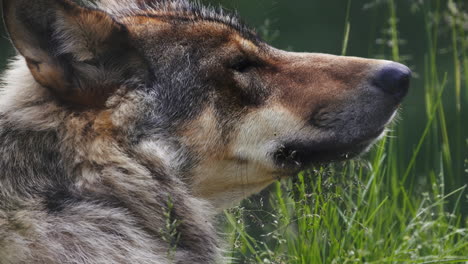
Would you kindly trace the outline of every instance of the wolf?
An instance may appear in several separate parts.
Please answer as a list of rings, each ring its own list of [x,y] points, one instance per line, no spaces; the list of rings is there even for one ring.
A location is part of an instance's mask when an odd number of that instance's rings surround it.
[[[54,0],[3,0],[3,17],[10,39],[17,52],[3,76],[0,93],[0,263],[222,263],[224,259],[213,221],[216,213],[263,189],[277,180],[292,176],[309,166],[352,158],[367,150],[384,133],[408,91],[411,72],[406,66],[389,61],[311,53],[292,53],[273,48],[236,17],[219,9],[209,8],[183,0],[111,0],[89,1]]]

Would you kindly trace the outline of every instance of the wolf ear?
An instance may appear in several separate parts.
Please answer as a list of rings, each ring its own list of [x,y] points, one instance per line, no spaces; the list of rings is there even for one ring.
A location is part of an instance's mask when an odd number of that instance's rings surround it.
[[[36,81],[67,103],[79,106],[99,106],[104,104],[107,98],[118,86],[123,76],[128,75],[129,64],[136,61],[128,43],[128,35],[124,26],[117,23],[107,14],[101,11],[83,7],[68,0],[3,0],[3,6],[4,20],[11,39],[18,52],[25,57],[28,66]]]

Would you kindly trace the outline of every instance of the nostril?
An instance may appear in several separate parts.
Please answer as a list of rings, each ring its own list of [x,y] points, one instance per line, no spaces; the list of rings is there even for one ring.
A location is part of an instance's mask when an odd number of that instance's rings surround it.
[[[408,93],[410,83],[411,75],[411,70],[407,67],[401,64],[397,63],[391,63],[380,70],[376,75],[374,79],[374,85],[385,92],[394,96],[400,100]]]

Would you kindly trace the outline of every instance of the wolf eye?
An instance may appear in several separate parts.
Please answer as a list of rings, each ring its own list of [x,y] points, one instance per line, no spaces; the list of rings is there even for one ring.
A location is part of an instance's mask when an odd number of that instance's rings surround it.
[[[244,73],[248,71],[250,69],[256,66],[256,63],[248,59],[244,58],[236,61],[230,68],[237,72]]]

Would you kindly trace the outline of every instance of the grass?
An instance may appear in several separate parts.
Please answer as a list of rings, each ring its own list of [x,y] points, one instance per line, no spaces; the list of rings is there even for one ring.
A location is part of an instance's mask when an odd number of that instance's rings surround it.
[[[241,206],[225,212],[226,232],[230,248],[228,255],[233,263],[409,263],[468,263],[468,202],[467,188],[468,178],[468,128],[467,124],[468,92],[468,24],[467,5],[460,1],[427,0],[415,5],[424,14],[427,43],[425,54],[425,70],[421,73],[424,89],[426,121],[417,140],[406,138],[407,132],[412,129],[411,122],[402,122],[393,127],[390,136],[379,142],[372,152],[362,159],[303,172],[295,178],[274,185],[268,192],[244,202]],[[388,12],[388,26],[387,35],[389,46],[384,48],[390,55],[385,58],[400,61],[406,57],[401,55],[397,0],[382,1]],[[346,53],[352,25],[349,19],[349,7],[356,3],[348,2],[342,53]],[[440,49],[448,49],[453,61],[451,69],[439,67]],[[441,47],[441,40],[451,39],[447,47]]]

